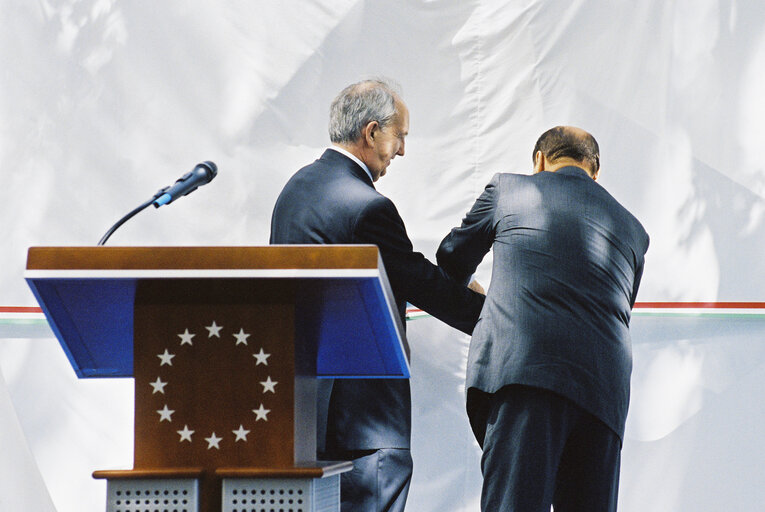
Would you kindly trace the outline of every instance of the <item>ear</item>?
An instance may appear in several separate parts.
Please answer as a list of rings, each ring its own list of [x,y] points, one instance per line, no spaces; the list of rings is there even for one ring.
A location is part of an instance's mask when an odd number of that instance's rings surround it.
[[[362,131],[364,138],[365,142],[370,146],[374,145],[374,140],[376,136],[379,129],[379,125],[378,121],[371,121],[364,127]]]
[[[536,174],[540,172],[545,170],[545,157],[541,151],[537,151],[534,157],[534,167],[533,174]]]
[[[599,169],[593,173],[592,176],[593,180],[596,181],[598,180],[600,172],[600,169]]]

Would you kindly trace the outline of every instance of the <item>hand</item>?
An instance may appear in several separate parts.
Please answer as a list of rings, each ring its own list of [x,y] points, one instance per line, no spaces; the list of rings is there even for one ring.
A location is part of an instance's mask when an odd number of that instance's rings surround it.
[[[473,280],[469,283],[468,288],[474,291],[483,295],[487,295],[484,289],[477,280]]]

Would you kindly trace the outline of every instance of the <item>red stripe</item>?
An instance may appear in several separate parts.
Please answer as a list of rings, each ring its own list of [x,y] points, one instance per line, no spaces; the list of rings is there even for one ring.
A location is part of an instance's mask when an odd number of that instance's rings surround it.
[[[0,313],[42,313],[42,309],[39,307],[33,307],[11,306],[0,306]]]
[[[692,308],[695,309],[765,309],[765,302],[637,302],[634,307],[639,308],[666,309]]]

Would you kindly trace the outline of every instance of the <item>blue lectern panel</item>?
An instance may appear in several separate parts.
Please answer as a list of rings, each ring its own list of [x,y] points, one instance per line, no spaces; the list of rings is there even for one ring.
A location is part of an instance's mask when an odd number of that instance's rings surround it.
[[[28,281],[78,377],[128,377],[132,375],[133,309],[136,281],[131,279],[96,280],[80,279],[37,279]]]
[[[386,301],[378,279],[348,279],[323,282],[320,299],[312,302],[318,310],[312,317],[321,319],[316,327],[317,351],[317,375],[321,377],[348,377],[409,378],[408,368],[396,334],[395,326],[389,314],[385,309]]]
[[[300,313],[308,319],[298,321],[299,342],[311,344],[315,349],[317,375],[322,377],[409,378],[409,373],[394,322],[390,315],[380,278],[340,278],[300,279],[297,283],[298,301],[304,305]],[[133,369],[133,321],[135,294],[139,278],[29,278],[28,282],[44,311],[52,328],[79,377],[131,377]]]

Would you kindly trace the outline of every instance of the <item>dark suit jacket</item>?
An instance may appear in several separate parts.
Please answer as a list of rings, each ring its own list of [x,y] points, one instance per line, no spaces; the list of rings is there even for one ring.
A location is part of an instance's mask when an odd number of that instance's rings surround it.
[[[485,299],[454,281],[421,254],[414,251],[401,218],[392,202],[376,191],[370,178],[361,167],[340,152],[329,149],[317,161],[299,170],[286,184],[277,201],[272,215],[271,244],[377,244],[399,311],[403,320],[407,301],[460,330],[471,334]],[[411,406],[408,380],[391,379],[335,380],[330,400],[327,423],[327,451],[360,450],[374,448],[410,448]]]
[[[437,253],[438,264],[458,280],[464,280],[473,273],[485,254],[493,247],[493,270],[486,303],[471,341],[467,367],[468,411],[479,442],[483,441],[482,393],[494,393],[506,385],[517,384],[544,388],[565,396],[597,417],[622,438],[628,407],[632,361],[629,323],[643,268],[649,238],[639,221],[579,167],[567,167],[554,172],[543,172],[534,175],[496,174],[458,228],[453,229],[442,242]]]

